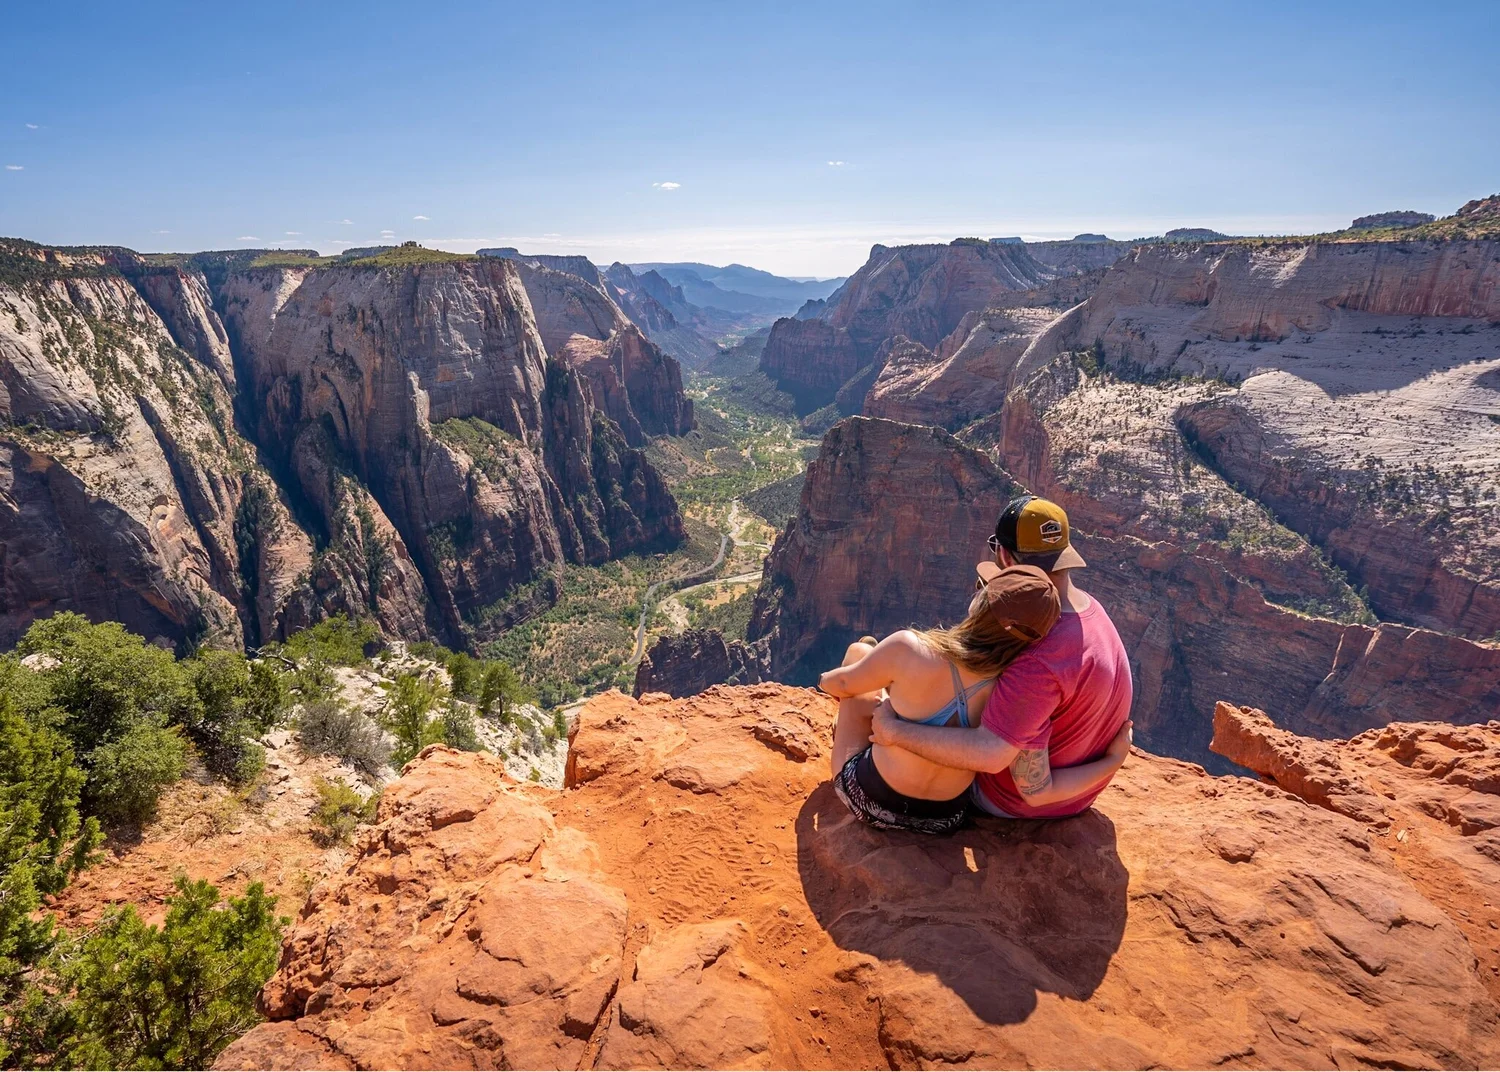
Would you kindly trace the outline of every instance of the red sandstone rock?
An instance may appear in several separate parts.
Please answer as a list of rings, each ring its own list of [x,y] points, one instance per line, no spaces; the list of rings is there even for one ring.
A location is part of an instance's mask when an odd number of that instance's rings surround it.
[[[1211,750],[1275,781],[1280,786],[1310,802],[1383,830],[1390,825],[1375,794],[1366,785],[1341,767],[1336,745],[1299,736],[1280,729],[1262,712],[1221,702],[1216,705]]]
[[[762,744],[755,727],[770,722],[826,741],[834,704],[814,692],[760,684],[649,705],[607,693],[583,710],[574,753],[588,779],[561,793],[508,782],[488,757],[429,748],[391,788],[348,869],[315,890],[293,931],[264,1001],[271,1018],[223,1053],[218,1068],[559,1067],[1486,1067],[1500,1060],[1492,901],[1500,864],[1471,849],[1458,829],[1413,809],[1410,827],[1386,833],[1267,785],[1136,752],[1089,814],[1053,823],[985,823],[941,840],[874,831],[855,822],[828,789],[826,766]],[[1394,727],[1339,746],[1339,762],[1457,795],[1481,791],[1446,779],[1484,783],[1500,760],[1500,726],[1442,737],[1440,727]],[[665,772],[711,761],[744,768],[737,780],[701,791],[674,786]]]
[[[1500,707],[1500,649],[1400,625],[1347,625],[1294,612],[1267,602],[1259,589],[1215,559],[1171,544],[1079,534],[1079,545],[1090,566],[1076,580],[1101,599],[1131,656],[1138,738],[1156,750],[1215,765],[1208,747],[1212,704],[1227,692],[1275,713],[1282,724],[1299,733],[1343,738],[1416,712],[1457,722],[1484,720]],[[773,675],[804,684],[840,661],[847,644],[865,632],[881,636],[906,626],[950,623],[964,613],[973,588],[973,564],[988,554],[986,543],[999,510],[1018,487],[991,459],[939,430],[853,417],[830,430],[819,458],[809,465],[799,513],[774,545],[749,635],[768,644]]]

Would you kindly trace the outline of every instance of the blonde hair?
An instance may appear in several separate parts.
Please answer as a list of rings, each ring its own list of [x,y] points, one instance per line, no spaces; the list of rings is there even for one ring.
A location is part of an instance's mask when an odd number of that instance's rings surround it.
[[[974,673],[989,677],[996,676],[1029,647],[1030,642],[1016,637],[1000,624],[990,612],[987,601],[980,601],[980,605],[961,622],[950,628],[938,628],[916,631],[918,635],[938,654]]]

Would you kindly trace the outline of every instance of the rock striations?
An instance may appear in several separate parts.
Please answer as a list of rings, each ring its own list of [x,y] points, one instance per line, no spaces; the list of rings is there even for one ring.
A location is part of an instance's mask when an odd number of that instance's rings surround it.
[[[648,693],[664,693],[674,697],[692,696],[715,684],[756,684],[768,678],[769,672],[764,649],[738,640],[727,640],[718,629],[686,629],[680,634],[664,634],[656,640],[638,666],[633,687],[633,694],[638,697]]]
[[[253,645],[337,612],[375,616],[390,633],[462,643],[477,629],[506,624],[513,592],[562,565],[672,547],[684,534],[675,502],[639,447],[647,434],[682,431],[692,423],[676,364],[644,339],[601,292],[579,277],[499,259],[440,256],[395,264],[360,260],[323,266],[290,256],[251,268],[252,253],[147,259],[122,250],[68,252],[7,241],[0,253],[0,484],[0,641],[13,640],[33,619],[64,608],[117,620],[152,638],[179,644],[214,635]],[[535,310],[522,272],[531,275],[538,297]]]
[[[1500,729],[1400,724],[1327,749],[1341,792],[1320,792],[1298,740],[1260,729],[1259,714],[1232,709],[1245,730],[1220,737],[1230,755],[1277,769],[1277,784],[1207,776],[1201,768],[1137,751],[1091,812],[1057,823],[983,823],[945,839],[877,832],[853,821],[826,783],[832,701],[806,690],[764,685],[715,689],[689,700],[604,694],[583,710],[571,757],[570,789],[559,793],[509,781],[493,758],[430,747],[388,791],[346,868],[313,889],[261,999],[268,1019],[222,1053],[217,1068],[1493,1067],[1500,1058],[1500,971],[1492,894],[1500,875],[1480,802],[1496,800]],[[1366,818],[1337,805],[1362,791],[1378,802]]]
[[[1460,723],[1487,719],[1500,709],[1500,648],[1403,625],[1345,624],[1279,607],[1217,557],[1172,542],[1080,535],[1077,543],[1090,564],[1081,586],[1099,596],[1125,641],[1135,679],[1138,739],[1155,750],[1225,769],[1208,750],[1210,731],[1206,716],[1217,696],[1230,687],[1298,733],[1346,737],[1414,711]],[[908,626],[950,623],[963,614],[973,588],[973,564],[984,558],[998,508],[1020,487],[992,458],[937,429],[868,418],[850,418],[832,428],[808,472],[798,513],[774,545],[748,634],[768,647],[773,678],[804,684],[838,663],[847,644],[865,632],[881,636]]]
[[[1387,619],[1482,639],[1500,633],[1500,345],[1500,241],[1414,241],[1142,246],[1109,271],[1095,296],[1053,324],[1029,348],[1015,378],[1018,383],[1058,353],[1088,351],[1118,377],[1153,382],[1186,376],[1224,381],[1236,389],[1182,407],[1175,417],[1182,433],[1216,470],[1270,508],[1282,522],[1322,549],[1356,586],[1367,588],[1374,611]]]
[[[899,335],[931,349],[955,329],[966,314],[993,304],[1000,296],[1041,286],[1059,274],[1031,257],[1025,247],[963,239],[947,245],[874,246],[868,261],[830,299],[814,319],[785,318],[776,322],[761,359],[761,369],[794,397],[805,411],[831,403],[838,388],[863,368],[874,363],[883,344]]]

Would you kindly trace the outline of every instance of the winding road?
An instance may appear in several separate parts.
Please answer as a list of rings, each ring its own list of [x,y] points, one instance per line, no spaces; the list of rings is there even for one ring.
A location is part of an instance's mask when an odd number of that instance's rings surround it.
[[[759,572],[746,573],[732,578],[708,580],[698,584],[686,584],[705,577],[711,577],[724,562],[730,546],[747,546],[769,551],[768,545],[743,540],[739,537],[751,519],[739,517],[740,502],[737,498],[732,503],[728,520],[730,529],[722,534],[720,548],[714,561],[705,568],[681,577],[656,582],[648,586],[642,598],[642,607],[636,631],[634,651],[627,665],[633,666],[639,663],[644,654],[644,639],[652,608],[651,599],[663,584],[682,591],[710,584],[752,580],[760,576]]]

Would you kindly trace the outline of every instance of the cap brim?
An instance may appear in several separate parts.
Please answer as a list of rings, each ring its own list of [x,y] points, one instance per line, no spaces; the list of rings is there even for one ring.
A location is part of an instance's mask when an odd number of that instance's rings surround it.
[[[1052,568],[1053,572],[1061,570],[1086,567],[1086,560],[1070,545],[1061,552]]]
[[[987,584],[1000,575],[1003,568],[993,561],[984,561],[976,564],[976,572],[983,583]]]
[[[1063,570],[1086,567],[1086,560],[1070,545],[1057,552],[1044,554],[1019,554],[1015,556],[1021,563],[1040,567],[1048,572],[1058,572]]]

